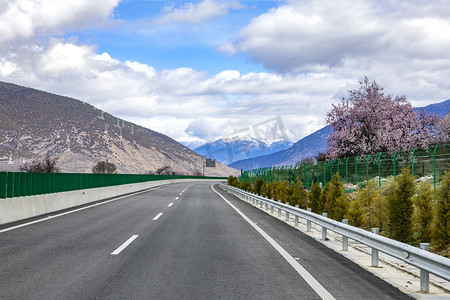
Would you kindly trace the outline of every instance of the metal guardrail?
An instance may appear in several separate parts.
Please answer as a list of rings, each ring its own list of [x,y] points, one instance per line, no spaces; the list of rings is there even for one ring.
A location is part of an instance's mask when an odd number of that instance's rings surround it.
[[[322,239],[326,240],[326,233],[327,229],[343,236],[342,243],[342,250],[348,250],[348,239],[355,240],[372,248],[372,266],[378,266],[378,251],[382,252],[405,262],[420,269],[420,287],[422,292],[429,292],[429,272],[450,282],[450,259],[428,252],[428,244],[423,243],[419,248],[377,235],[378,229],[372,229],[372,232],[330,219],[326,217],[326,212],[323,216],[302,209],[285,204],[251,193],[220,183],[220,187],[224,190],[240,198],[260,205],[261,209],[264,203],[266,211],[271,206],[271,212],[278,208],[278,217],[281,217],[281,212],[284,211],[288,221],[290,213],[295,216],[295,224],[298,225],[298,217],[307,220],[307,231],[311,231],[311,222],[322,226]]]

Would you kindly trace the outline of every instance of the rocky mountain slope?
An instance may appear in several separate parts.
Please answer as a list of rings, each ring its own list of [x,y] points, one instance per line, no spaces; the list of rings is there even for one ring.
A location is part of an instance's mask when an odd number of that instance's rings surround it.
[[[192,174],[196,172],[202,172],[204,158],[193,151],[164,135],[143,127],[121,120],[82,101],[8,83],[0,82],[0,160],[5,162],[11,157],[13,161],[22,161],[49,155],[53,157],[59,157],[58,164],[64,172],[89,172],[94,164],[100,160],[107,160],[116,164],[119,173],[142,173],[153,172],[157,169],[166,165],[171,166],[174,171],[181,174]],[[205,175],[227,176],[233,174],[239,174],[236,170],[221,164],[216,164],[216,168],[205,168]]]
[[[233,162],[230,166],[237,169],[249,170],[259,168],[286,165],[294,165],[302,159],[308,157],[313,157],[321,152],[325,152],[327,148],[327,138],[332,129],[330,126],[326,126],[321,129],[305,137],[297,142],[291,147],[288,149],[280,151],[270,154],[246,159]],[[450,110],[450,99],[445,101],[433,104],[423,107],[416,108],[416,111],[424,110],[428,113],[432,113],[444,117]]]

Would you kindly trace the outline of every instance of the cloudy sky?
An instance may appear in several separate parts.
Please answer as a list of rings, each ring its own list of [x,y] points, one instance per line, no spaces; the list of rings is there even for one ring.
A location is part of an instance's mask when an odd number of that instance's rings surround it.
[[[168,135],[180,141],[207,141],[280,115],[290,139],[294,142],[322,127],[326,112],[347,89],[354,88],[366,76],[384,86],[387,93],[406,96],[416,107],[450,99],[450,6],[448,1],[411,0],[269,1],[224,1],[90,0],[65,1],[55,0],[0,0],[0,80],[73,97],[90,103],[110,113]]]

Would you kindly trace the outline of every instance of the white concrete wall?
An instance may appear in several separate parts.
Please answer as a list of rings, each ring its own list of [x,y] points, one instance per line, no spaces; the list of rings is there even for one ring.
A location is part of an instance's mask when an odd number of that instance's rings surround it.
[[[4,199],[0,199],[0,224],[4,224],[37,216],[42,215],[69,208],[97,201],[147,189],[152,187],[174,183],[198,181],[204,181],[197,179],[175,179],[173,180],[167,180],[155,181],[98,188],[72,191],[67,192],[12,198]]]

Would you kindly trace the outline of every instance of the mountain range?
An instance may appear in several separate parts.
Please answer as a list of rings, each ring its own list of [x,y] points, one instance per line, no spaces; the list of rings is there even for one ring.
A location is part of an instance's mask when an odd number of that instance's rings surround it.
[[[174,172],[187,175],[202,172],[205,158],[167,136],[154,131],[120,119],[112,115],[102,111],[87,103],[78,100],[4,82],[0,82],[0,163],[0,169],[7,170],[17,170],[18,163],[8,164],[7,161],[24,161],[45,156],[58,157],[58,165],[63,172],[90,172],[92,167],[97,161],[106,160],[115,164],[119,173],[131,173],[140,174],[154,172],[159,168],[166,166],[170,166]],[[219,163],[213,168],[205,168],[205,175],[218,176],[226,176],[240,174],[237,170]]]
[[[192,150],[203,156],[215,159],[224,164],[228,165],[236,161],[257,156],[266,155],[289,148],[293,145],[293,142],[284,140],[280,140],[273,142],[262,140],[260,140],[250,136],[238,136],[230,138],[222,138],[210,143],[205,144]]]
[[[332,130],[330,126],[325,126],[325,127],[305,137],[294,144],[290,148],[269,154],[251,158],[249,158],[233,162],[228,166],[241,170],[248,170],[266,167],[289,165],[294,165],[304,158],[310,157],[314,157],[320,153],[327,151],[327,137]],[[441,117],[444,117],[450,110],[450,99],[442,102],[428,105],[428,106],[416,108],[416,111],[425,110],[428,114],[431,113],[436,114]]]

